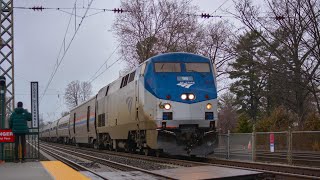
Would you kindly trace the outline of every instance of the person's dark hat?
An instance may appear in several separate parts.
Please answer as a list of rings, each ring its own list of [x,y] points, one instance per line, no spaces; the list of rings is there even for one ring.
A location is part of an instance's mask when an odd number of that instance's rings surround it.
[[[17,107],[23,107],[23,103],[22,102],[18,102],[17,105]]]

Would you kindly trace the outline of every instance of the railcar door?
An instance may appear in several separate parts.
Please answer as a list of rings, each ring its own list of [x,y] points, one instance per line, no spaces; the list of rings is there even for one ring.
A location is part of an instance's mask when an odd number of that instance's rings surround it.
[[[138,78],[135,82],[135,112],[136,110],[135,115],[135,119],[138,121],[139,120],[138,115],[139,101],[139,83]]]
[[[87,127],[87,131],[89,134],[90,130],[89,126],[90,120],[90,106],[87,106],[87,125],[86,123]]]
[[[73,127],[74,137],[75,135],[76,132],[75,132],[76,118],[76,113],[74,113],[73,123]]]

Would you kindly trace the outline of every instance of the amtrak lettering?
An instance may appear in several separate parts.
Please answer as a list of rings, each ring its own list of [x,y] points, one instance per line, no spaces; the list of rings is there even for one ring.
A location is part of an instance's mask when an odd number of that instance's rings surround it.
[[[176,85],[183,87],[184,88],[189,88],[196,83],[194,82],[180,82]]]

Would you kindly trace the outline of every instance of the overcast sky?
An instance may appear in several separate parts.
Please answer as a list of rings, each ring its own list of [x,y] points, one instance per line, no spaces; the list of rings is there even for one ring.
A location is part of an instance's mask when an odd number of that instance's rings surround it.
[[[15,71],[15,102],[22,101],[24,105],[30,112],[30,81],[38,81],[40,90],[39,94],[40,98],[43,92],[57,61],[58,55],[68,23],[70,15],[56,10],[33,11],[29,10],[14,9],[14,25]],[[67,84],[74,80],[88,81],[115,49],[118,44],[111,30],[113,22],[117,14],[110,12],[105,12],[84,19],[80,28],[57,72],[44,97],[40,103],[40,114],[44,117],[45,121],[51,121],[60,117],[62,111],[67,111],[63,95]],[[198,5],[201,13],[212,13],[216,10],[215,15],[221,15],[223,10],[228,8],[233,9],[233,5],[232,0],[193,0],[193,4]],[[52,7],[68,7],[72,8],[74,5],[74,0],[14,0],[14,7],[31,7],[35,6]],[[119,77],[119,71],[126,65],[122,62],[117,63],[92,82],[93,90],[94,94],[102,87]],[[91,7],[112,9],[120,7],[120,0],[94,0]],[[65,42],[69,43],[72,36],[75,30],[75,20],[73,17]],[[106,65],[110,65],[120,57],[116,52]],[[78,0],[78,7],[87,7],[88,0]],[[77,15],[82,16],[85,12],[77,9]],[[200,22],[205,21],[218,21],[212,17],[210,20],[199,19]],[[88,15],[97,12],[95,11],[89,11]],[[77,17],[77,25],[81,19]],[[221,9],[216,9],[221,5]],[[66,11],[71,12],[71,9]]]

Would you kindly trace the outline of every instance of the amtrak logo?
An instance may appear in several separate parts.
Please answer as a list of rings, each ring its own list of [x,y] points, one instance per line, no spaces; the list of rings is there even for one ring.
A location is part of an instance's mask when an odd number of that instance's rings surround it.
[[[176,85],[183,87],[184,88],[189,88],[196,83],[194,82],[180,82]]]

